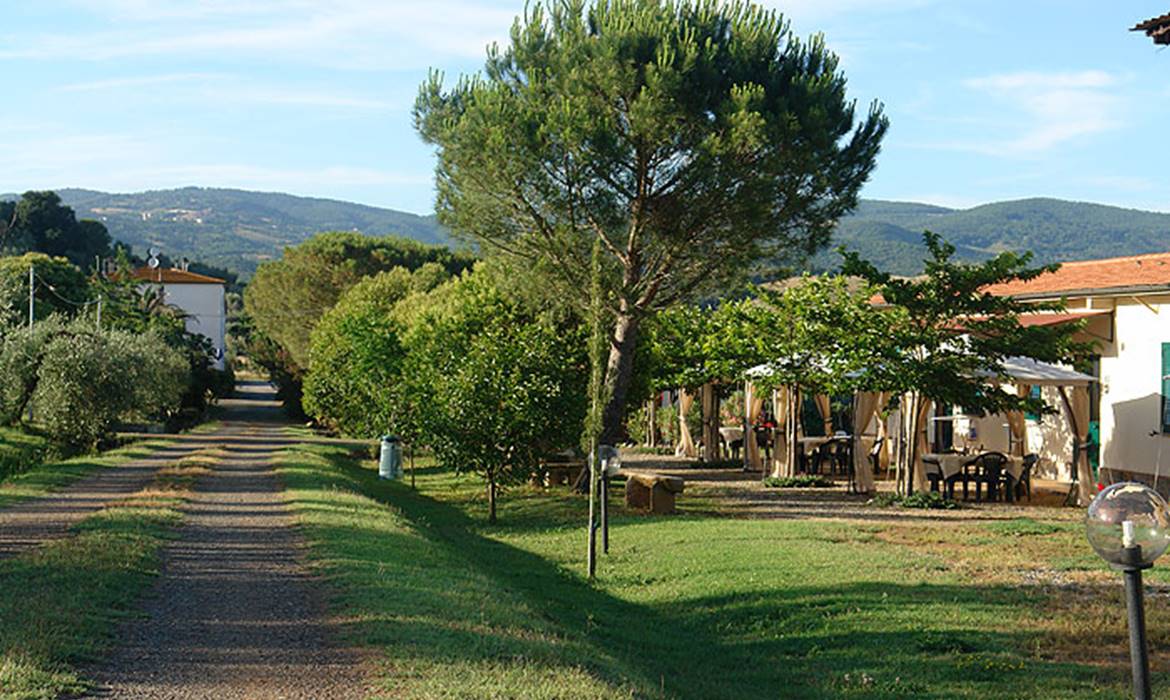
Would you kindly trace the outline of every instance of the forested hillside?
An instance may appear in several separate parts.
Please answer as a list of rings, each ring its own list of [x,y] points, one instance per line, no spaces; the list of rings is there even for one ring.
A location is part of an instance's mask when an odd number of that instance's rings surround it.
[[[261,261],[279,256],[285,246],[296,244],[321,231],[359,231],[372,235],[395,234],[427,243],[446,243],[446,232],[430,217],[340,201],[282,194],[228,189],[192,187],[127,194],[115,194],[79,189],[57,189],[64,202],[75,209],[78,218],[91,218],[104,222],[114,239],[128,243],[140,254],[153,245],[174,259],[184,256],[232,269],[248,276]],[[14,195],[3,195],[0,199],[15,199]]]
[[[864,200],[853,215],[840,222],[834,243],[858,250],[881,267],[896,273],[911,274],[921,271],[924,251],[920,233],[926,228],[940,234],[956,245],[958,258],[981,259],[1004,250],[1032,250],[1039,262],[1099,258],[1169,250],[1170,246],[1170,215],[1095,204],[1039,198],[988,204],[965,210],[955,210],[921,204]],[[833,268],[839,261],[839,256],[831,251],[819,255],[813,264],[816,269]]]
[[[396,234],[427,243],[448,243],[448,233],[433,217],[333,200],[301,197],[286,194],[192,187],[130,194],[113,194],[77,189],[58,190],[63,200],[76,210],[78,218],[92,218],[104,222],[113,238],[131,244],[140,254],[153,244],[173,258],[184,256],[233,269],[248,277],[262,260],[278,257],[285,246],[297,244],[315,233],[328,230],[357,231],[373,235]],[[902,275],[921,272],[923,253],[921,234],[925,228],[938,232],[957,246],[959,258],[976,260],[1006,249],[1033,250],[1040,262],[1107,257],[1170,249],[1170,215],[1101,205],[1049,199],[1030,199],[989,204],[963,210],[909,202],[863,200],[855,212],[840,222],[832,248],[841,245],[858,250],[881,267]],[[811,261],[810,267],[817,271],[835,268],[841,258],[830,248]],[[0,195],[0,199],[15,199],[16,195]]]

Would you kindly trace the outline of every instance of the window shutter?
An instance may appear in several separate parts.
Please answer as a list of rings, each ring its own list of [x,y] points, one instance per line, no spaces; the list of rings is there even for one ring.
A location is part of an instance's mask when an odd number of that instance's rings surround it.
[[[1170,343],[1163,343],[1161,346],[1161,371],[1160,375],[1161,395],[1161,428],[1163,433],[1170,433]]]

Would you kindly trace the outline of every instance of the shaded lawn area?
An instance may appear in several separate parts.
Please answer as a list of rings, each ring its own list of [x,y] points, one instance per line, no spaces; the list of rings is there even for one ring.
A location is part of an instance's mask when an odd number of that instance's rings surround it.
[[[4,478],[36,466],[44,461],[50,450],[49,442],[45,437],[10,427],[0,427],[0,479]]]
[[[652,518],[615,511],[610,555],[601,559],[598,584],[583,579],[584,501],[560,491],[513,490],[502,498],[499,526],[487,527],[480,482],[428,468],[418,470],[419,490],[377,480],[373,464],[358,464],[337,447],[301,446],[282,455],[279,468],[321,571],[331,580],[335,608],[355,642],[375,649],[383,661],[380,682],[386,697],[658,698],[1123,698],[1129,695],[1120,586],[1092,560],[1075,521],[1050,524],[1027,518],[993,523],[911,522],[904,524],[822,520],[735,520],[704,514]],[[1076,581],[1028,584],[1021,573],[1031,570]],[[1170,615],[1151,609],[1151,630],[1170,628]],[[1156,631],[1152,643],[1170,642]]]
[[[162,469],[150,487],[113,504],[76,524],[69,538],[52,541],[32,550],[0,562],[0,699],[47,699],[84,692],[87,686],[76,666],[95,661],[112,641],[118,621],[126,616],[157,574],[160,552],[182,517],[179,508],[197,476],[205,471],[207,463],[191,457]]]

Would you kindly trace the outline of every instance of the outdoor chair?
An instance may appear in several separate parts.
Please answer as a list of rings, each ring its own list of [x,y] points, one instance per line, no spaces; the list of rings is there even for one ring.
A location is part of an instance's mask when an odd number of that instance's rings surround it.
[[[869,460],[873,471],[875,475],[880,473],[881,469],[881,452],[883,448],[885,439],[884,437],[878,437],[875,441],[868,454]]]
[[[822,473],[822,468],[827,467],[828,471],[828,475],[831,475],[834,467],[834,446],[833,441],[828,441],[817,447],[810,458],[811,473],[818,475]]]
[[[1032,499],[1031,478],[1031,473],[1035,465],[1039,462],[1039,454],[1031,453],[1024,456],[1022,468],[1018,481],[1014,484],[1015,496],[1017,500],[1026,493],[1029,503]],[[1010,481],[1010,477],[1005,472],[1005,483]],[[1009,488],[1014,487],[1009,483],[1005,484]]]
[[[848,476],[851,483],[853,479],[852,439],[841,437],[833,440],[830,444],[833,444],[832,461],[832,470],[834,475]]]
[[[998,499],[1000,485],[1004,477],[1004,467],[1009,459],[1001,452],[986,452],[965,463],[962,473],[963,477],[964,499],[969,498],[968,485],[974,482],[976,493],[976,502],[982,502],[983,485],[987,485],[987,492],[988,500],[993,501]],[[1010,490],[1006,495],[1010,498]]]

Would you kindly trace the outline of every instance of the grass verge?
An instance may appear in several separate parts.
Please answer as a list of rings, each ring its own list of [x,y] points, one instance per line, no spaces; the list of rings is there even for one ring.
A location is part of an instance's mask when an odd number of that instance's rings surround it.
[[[182,518],[180,507],[196,478],[215,464],[215,455],[198,453],[161,469],[152,484],[140,492],[119,501],[80,522],[70,536],[0,562],[0,672],[0,699],[40,700],[84,692],[86,685],[75,669],[76,664],[93,661],[111,642],[117,623],[131,611],[137,598],[151,583],[157,572],[160,551]]]
[[[581,575],[584,541],[582,500],[563,493],[516,489],[503,499],[497,527],[484,523],[481,484],[429,467],[420,468],[417,493],[404,484],[379,482],[373,470],[332,446],[302,446],[283,453],[278,465],[319,569],[331,583],[335,607],[353,641],[382,654],[381,689],[387,697],[442,698],[1117,698],[1127,697],[1127,666],[1113,651],[1124,641],[1124,614],[1102,622],[1115,597],[1115,586],[1076,588],[1069,594],[1044,582],[1022,585],[1021,569],[1050,567],[1079,546],[1072,527],[1040,528],[1024,522],[996,529],[981,523],[938,523],[909,514],[897,525],[841,520],[736,520],[700,514],[653,518],[614,510],[611,553],[601,561],[599,582],[590,585]]]
[[[130,460],[141,459],[170,446],[169,442],[164,439],[153,439],[134,443],[105,452],[36,464],[0,480],[0,509],[27,499],[45,496],[70,484],[100,468],[113,467]]]

